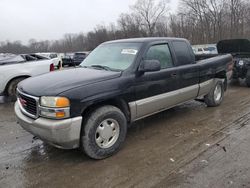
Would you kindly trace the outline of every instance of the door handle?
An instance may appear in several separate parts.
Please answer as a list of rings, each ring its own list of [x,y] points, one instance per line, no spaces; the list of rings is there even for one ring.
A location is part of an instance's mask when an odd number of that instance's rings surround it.
[[[177,73],[173,73],[172,72],[171,77],[176,78],[177,77]]]

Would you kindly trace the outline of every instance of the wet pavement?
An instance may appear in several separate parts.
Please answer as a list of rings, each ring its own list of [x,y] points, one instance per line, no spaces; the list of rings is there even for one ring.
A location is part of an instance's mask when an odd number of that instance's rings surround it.
[[[250,88],[234,83],[230,86],[222,105],[215,108],[207,108],[203,103],[192,101],[135,123],[129,129],[126,141],[121,151],[108,159],[97,161],[88,158],[78,150],[60,150],[46,144],[22,129],[16,122],[13,110],[13,103],[0,96],[0,187],[124,187],[215,187],[250,187]]]

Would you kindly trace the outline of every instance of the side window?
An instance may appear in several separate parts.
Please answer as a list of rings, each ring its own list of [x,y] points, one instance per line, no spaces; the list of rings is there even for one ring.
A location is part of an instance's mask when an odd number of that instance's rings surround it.
[[[164,69],[169,67],[173,67],[173,64],[171,54],[169,48],[167,44],[162,44],[160,45],[155,45],[149,48],[146,55],[145,60],[159,60],[161,64],[161,69]]]
[[[50,54],[49,56],[51,59],[56,58],[57,58],[57,54]]]
[[[174,50],[176,55],[177,61],[178,66],[189,64],[191,64],[195,62],[194,56],[191,56],[191,46],[190,49],[186,42],[180,41],[174,41],[173,44]],[[199,49],[198,50],[199,52]]]

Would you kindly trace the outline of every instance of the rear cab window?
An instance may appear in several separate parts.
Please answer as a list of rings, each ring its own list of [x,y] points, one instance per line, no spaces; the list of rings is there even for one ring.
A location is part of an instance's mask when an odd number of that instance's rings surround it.
[[[173,63],[172,58],[168,44],[158,44],[150,47],[147,52],[145,58],[145,60],[157,60],[159,61],[161,65],[161,69],[165,69],[168,68],[173,67]]]
[[[185,41],[173,41],[172,43],[174,51],[175,51],[176,60],[177,62],[176,61],[177,66],[185,65],[190,64],[196,63],[195,62],[195,58],[194,54],[191,53],[191,51],[192,51],[188,45]]]

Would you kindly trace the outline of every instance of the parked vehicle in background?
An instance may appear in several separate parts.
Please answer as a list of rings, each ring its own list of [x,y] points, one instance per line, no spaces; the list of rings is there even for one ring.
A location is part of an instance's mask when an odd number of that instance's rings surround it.
[[[22,55],[18,55],[10,54],[12,55],[7,55],[1,56],[0,61],[0,65],[12,63],[21,62],[27,61],[25,57]]]
[[[0,60],[0,94],[5,94],[13,98],[14,97],[16,96],[16,88],[18,83],[23,80],[29,77],[40,75],[54,70],[54,68],[52,60],[38,55],[36,54],[23,54],[21,55],[17,55],[5,58]]]
[[[200,48],[202,47],[195,49],[196,48],[192,48],[194,49],[194,53],[198,55],[203,54],[210,54],[210,51],[209,51],[204,48]]]
[[[138,39],[129,39],[106,42],[97,47],[83,62],[79,68],[66,70],[40,76],[23,81],[18,86],[18,100],[15,105],[15,111],[19,123],[23,128],[47,142],[59,148],[71,149],[80,147],[89,157],[96,159],[102,159],[110,156],[117,152],[122,145],[126,136],[128,123],[130,123],[175,106],[189,100],[200,98],[210,107],[219,106],[223,100],[227,85],[228,76],[232,71],[233,64],[231,54],[224,55],[195,62],[195,56],[189,43],[186,39],[168,38],[140,38]]]
[[[247,86],[250,87],[250,41],[247,39],[232,39],[228,40],[223,40],[218,42],[217,46],[219,53],[231,53],[234,59],[234,65],[233,74],[232,78],[235,79],[240,79],[238,78],[245,79]]]
[[[7,53],[0,53],[0,61],[3,59],[10,58],[12,56],[17,56],[15,54]]]
[[[214,46],[209,46],[205,48],[206,51],[210,51],[210,54],[218,54],[218,51],[215,43]]]
[[[76,52],[75,54],[74,52],[73,59],[74,66],[77,66],[81,64],[84,59],[88,56],[89,52]]]
[[[27,61],[33,61],[50,59],[50,58],[45,57],[41,55],[35,54],[23,54],[25,55],[20,55],[23,56],[26,60]]]
[[[192,45],[192,48],[193,50],[196,55],[209,54],[218,54],[218,53],[217,49],[216,44],[206,44],[202,45]]]
[[[63,62],[62,66],[74,66],[73,59],[74,54],[72,53],[68,53],[64,54],[64,56],[62,58],[62,64]]]
[[[35,53],[38,55],[46,57],[52,60],[54,65],[54,67],[58,68],[58,69],[62,67],[62,62],[61,55],[57,53]]]

